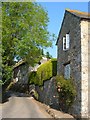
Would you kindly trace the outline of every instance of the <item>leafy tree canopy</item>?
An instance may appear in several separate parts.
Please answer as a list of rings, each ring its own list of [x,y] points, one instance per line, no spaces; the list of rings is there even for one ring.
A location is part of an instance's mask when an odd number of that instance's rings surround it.
[[[15,59],[19,60],[23,59],[30,62],[31,65],[39,60],[42,53],[42,49],[48,47],[50,47],[52,44],[51,40],[53,40],[49,38],[52,38],[50,34],[47,29],[48,23],[49,22],[48,15],[47,11],[40,5],[36,3],[30,2],[3,2],[2,5],[2,49],[3,71],[3,77],[4,79],[11,78],[11,76],[8,77],[8,71],[10,74],[13,65],[15,64]]]

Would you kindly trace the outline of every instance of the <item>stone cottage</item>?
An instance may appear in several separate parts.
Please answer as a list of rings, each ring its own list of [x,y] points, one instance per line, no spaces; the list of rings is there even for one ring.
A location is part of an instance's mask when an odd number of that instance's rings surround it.
[[[90,14],[88,13],[75,10],[66,9],[65,12],[63,20],[56,44],[57,44],[58,53],[57,68],[57,74],[59,75],[63,75],[67,80],[71,78],[73,79],[77,93],[75,100],[71,108],[71,110],[70,112],[74,115],[75,115],[86,118],[90,116],[90,78],[90,40]]]
[[[38,63],[33,67],[31,66],[26,62],[22,60],[17,63],[13,66],[13,82],[15,83],[14,86],[14,90],[17,89],[17,91],[24,92],[29,90],[29,83],[28,85],[29,79],[29,73],[33,71],[37,71],[37,70],[39,66],[49,60],[45,57],[41,57],[43,58],[38,62],[40,63]]]
[[[22,60],[20,61],[13,66],[13,75],[14,81],[19,83],[26,84],[28,81],[28,74],[27,76],[28,71],[28,67],[29,67],[27,63],[24,61]]]
[[[27,89],[28,81],[28,75],[29,65],[24,61],[22,60],[20,61],[13,66],[13,81],[15,84],[14,83],[14,88],[13,89],[20,92],[23,92],[23,88],[25,91]],[[32,68],[31,69],[32,71]]]

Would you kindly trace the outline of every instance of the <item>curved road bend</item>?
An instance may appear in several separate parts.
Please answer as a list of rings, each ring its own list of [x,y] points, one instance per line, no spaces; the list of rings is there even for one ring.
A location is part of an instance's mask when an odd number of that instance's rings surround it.
[[[41,109],[35,101],[34,101],[32,97],[18,97],[12,96],[14,97],[9,98],[9,101],[3,104],[2,105],[2,118],[51,118],[51,117],[46,111],[42,110],[42,107]]]

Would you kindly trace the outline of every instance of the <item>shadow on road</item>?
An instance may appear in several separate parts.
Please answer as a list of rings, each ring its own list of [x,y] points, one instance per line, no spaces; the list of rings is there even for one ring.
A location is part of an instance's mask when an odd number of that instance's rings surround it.
[[[2,93],[2,98],[0,102],[0,103],[4,103],[9,101],[10,94],[6,92],[4,93]]]
[[[16,92],[12,91],[8,91],[4,93],[2,93],[2,101],[1,99],[0,103],[4,103],[9,101],[9,98],[13,96],[14,98],[14,96],[17,97],[31,97],[31,95],[23,93]]]

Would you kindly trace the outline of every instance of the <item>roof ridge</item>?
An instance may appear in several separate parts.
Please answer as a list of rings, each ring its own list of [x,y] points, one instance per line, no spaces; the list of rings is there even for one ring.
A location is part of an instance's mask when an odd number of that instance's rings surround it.
[[[23,60],[20,60],[20,61],[16,63],[13,67],[13,69],[19,66],[20,65],[21,65],[27,61]]]
[[[73,10],[66,8],[68,9],[64,9],[67,11],[73,13],[77,13],[78,14],[90,16],[90,13],[88,12],[84,12],[77,10]]]

